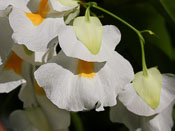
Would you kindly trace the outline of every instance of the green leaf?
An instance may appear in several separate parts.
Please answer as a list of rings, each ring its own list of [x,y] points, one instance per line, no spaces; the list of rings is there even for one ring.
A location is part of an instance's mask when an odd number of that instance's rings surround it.
[[[173,0],[159,0],[160,2],[163,6],[166,11],[173,20],[175,23],[175,1]]]

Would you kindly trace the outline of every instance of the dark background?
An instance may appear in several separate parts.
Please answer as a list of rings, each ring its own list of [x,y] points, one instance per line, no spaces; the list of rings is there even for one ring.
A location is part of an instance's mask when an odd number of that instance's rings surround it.
[[[144,37],[146,41],[145,48],[146,60],[148,68],[152,67],[157,66],[161,73],[175,73],[175,1],[171,0],[161,0],[166,2],[162,3],[158,0],[96,0],[98,5],[110,11],[119,16],[135,27],[139,30],[143,30],[148,29],[152,30],[156,34],[155,36],[151,36],[145,33]],[[128,60],[129,60],[133,67],[135,72],[141,71],[142,67],[141,62],[141,53],[139,40],[137,35],[130,29],[126,26],[110,16],[106,14],[95,9],[91,9],[100,19],[104,25],[111,24],[116,25],[120,29],[122,36],[121,42],[119,44],[116,48],[117,53],[118,52]],[[82,120],[83,126],[85,131],[93,131],[97,130],[106,131],[129,131],[124,125],[110,122],[109,117],[109,108],[106,108],[106,110],[102,112],[95,112],[94,110],[86,112],[79,112],[78,114]],[[8,114],[17,109],[22,109],[22,103],[18,98],[19,88],[8,94],[0,94],[0,120],[7,128],[8,126],[6,121]],[[72,123],[69,131],[73,131],[76,129]],[[83,15],[85,10],[84,8],[81,8],[81,15]],[[175,116],[175,111],[172,115]],[[175,130],[175,128],[172,129]]]

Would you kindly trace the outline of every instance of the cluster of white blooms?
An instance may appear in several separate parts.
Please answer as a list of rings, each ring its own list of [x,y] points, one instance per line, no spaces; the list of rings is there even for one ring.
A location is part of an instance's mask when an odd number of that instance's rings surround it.
[[[13,112],[10,116],[10,121],[12,126],[15,131],[37,131],[68,130],[70,123],[70,116],[69,112],[74,111],[74,112],[94,109],[97,111],[103,111],[105,107],[111,107],[110,116],[111,121],[124,123],[130,130],[157,131],[170,131],[173,124],[171,116],[173,105],[175,101],[175,76],[171,74],[165,74],[161,75],[157,68],[148,69],[146,76],[143,72],[137,73],[134,78],[134,72],[132,66],[128,61],[115,51],[115,47],[119,42],[121,38],[121,34],[117,27],[113,25],[107,25],[103,26],[98,18],[90,15],[90,10],[88,6],[85,16],[78,16],[80,11],[80,6],[78,0],[0,0],[0,28],[1,32],[0,37],[0,93],[7,93],[21,85],[21,89],[19,95],[20,100],[24,103],[24,110],[18,110]],[[57,53],[56,48],[59,44],[61,51]]]

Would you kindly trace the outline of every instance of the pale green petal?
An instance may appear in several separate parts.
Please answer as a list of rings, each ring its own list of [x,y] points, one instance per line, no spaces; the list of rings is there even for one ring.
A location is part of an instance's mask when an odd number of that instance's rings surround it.
[[[103,31],[103,27],[100,21],[97,17],[89,17],[89,20],[86,19],[86,17],[78,17],[74,20],[73,25],[74,31],[77,37],[88,49],[92,54],[97,55],[100,50],[102,41]]]
[[[63,5],[69,7],[74,7],[78,5],[77,1],[75,0],[57,0]]]
[[[133,81],[133,86],[136,91],[140,96],[148,105],[154,109],[158,107],[160,102],[160,97],[162,85],[162,78],[161,74],[157,68],[152,68],[148,69],[148,76],[145,77],[143,74],[143,72],[139,72],[135,74],[135,77]]]

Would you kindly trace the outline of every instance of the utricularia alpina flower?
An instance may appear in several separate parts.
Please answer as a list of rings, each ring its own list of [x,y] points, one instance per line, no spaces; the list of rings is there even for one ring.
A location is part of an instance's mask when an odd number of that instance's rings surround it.
[[[29,131],[27,130],[34,131],[54,131],[52,130],[64,131],[68,130],[68,127],[70,123],[70,116],[69,112],[62,110],[57,107],[47,98],[43,89],[39,87],[35,80],[33,78],[33,74],[30,72],[33,72],[32,65],[28,65],[30,68],[23,74],[27,82],[26,84],[23,84],[21,89],[19,95],[20,100],[23,101],[24,106],[24,110],[17,110],[11,113],[10,118],[10,122],[14,131]]]
[[[12,39],[12,35],[13,31],[9,23],[9,14],[11,13],[12,7],[22,10],[24,9],[27,3],[28,2],[24,0],[20,1],[8,0],[7,1],[1,0],[0,3],[0,28],[1,30],[5,30],[5,32],[0,34],[0,41],[1,39],[0,48],[0,64],[1,64],[5,63],[8,58],[9,57],[11,52],[13,52],[23,60],[32,64],[35,65],[41,64],[47,61],[49,55],[50,58],[52,53],[54,55],[55,52],[53,51],[56,46],[55,43],[57,43],[57,40],[55,39],[52,40],[46,51],[34,52],[31,51],[27,49],[28,48],[21,43],[19,44],[21,45],[14,43],[14,41]]]
[[[159,113],[151,116],[142,116],[135,114],[132,112],[128,111],[126,107],[119,101],[118,100],[118,104],[110,109],[110,119],[112,122],[116,122],[125,124],[125,126],[127,126],[130,131],[171,131],[171,130],[173,126],[172,109],[173,111],[174,102],[170,103],[166,108]],[[136,106],[135,106],[136,108],[138,107]]]
[[[148,69],[148,76],[144,77],[143,72],[140,72],[135,75],[135,79],[133,80],[133,84],[128,85],[124,90],[119,93],[118,99],[120,102],[120,104],[113,107],[111,109],[110,115],[111,121],[116,122],[124,123],[131,131],[134,130],[141,130],[146,131],[144,130],[155,131],[163,131],[165,130],[170,131],[173,125],[172,114],[173,104],[174,106],[175,100],[175,76],[172,74],[160,74],[160,72],[155,68],[150,68],[152,69]],[[124,116],[120,119],[118,118],[122,115]]]
[[[52,102],[60,108],[65,109],[72,111],[76,111],[89,110],[94,108],[98,111],[104,110],[104,106],[112,106],[116,104],[116,98],[120,89],[124,87],[126,84],[130,83],[134,76],[132,67],[131,67],[130,63],[121,56],[116,52],[114,50],[116,45],[119,43],[121,35],[117,27],[110,25],[103,27],[101,23],[97,17],[89,17],[88,22],[85,15],[85,17],[79,17],[74,20],[73,26],[68,26],[60,33],[59,38],[59,43],[62,49],[57,56],[52,59],[49,63],[41,66],[35,73],[35,77],[39,85],[44,88],[47,96]],[[67,38],[69,35],[69,39]]]
[[[75,4],[78,2],[76,2],[71,6],[68,7],[63,5],[62,4],[68,5],[64,1],[60,0],[29,0],[25,9],[23,10],[13,7],[12,11],[9,16],[10,24],[14,32],[12,36],[16,43],[20,44],[24,44],[29,50],[36,51],[46,51],[50,43],[49,42],[57,36],[65,25],[64,20],[64,16],[67,15],[73,11],[74,11],[74,9],[78,8],[78,4]],[[76,15],[75,16],[76,13],[71,16],[68,16],[68,19],[73,19]]]

